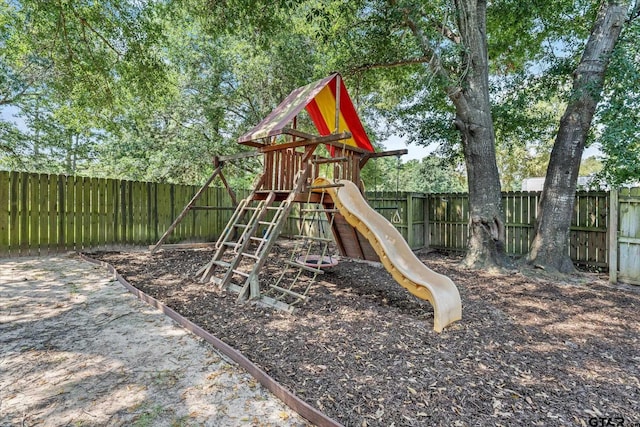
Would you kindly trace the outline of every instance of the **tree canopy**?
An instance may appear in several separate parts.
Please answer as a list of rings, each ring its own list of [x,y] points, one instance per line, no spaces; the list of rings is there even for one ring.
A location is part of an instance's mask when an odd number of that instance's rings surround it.
[[[595,132],[594,140],[600,144],[603,155],[603,168],[601,174],[606,182],[612,185],[640,183],[640,128],[638,124],[640,120],[640,47],[637,42],[640,35],[640,20],[637,16],[638,12],[636,5],[635,19],[631,19],[614,52],[604,92],[604,100],[601,104],[597,118],[601,128]]]
[[[218,2],[199,0],[159,2],[133,2],[128,0],[47,2],[24,0],[1,3],[0,104],[18,112],[20,128],[7,119],[0,122],[2,167],[43,171],[125,176],[130,178],[187,182],[201,181],[211,166],[208,158],[215,153],[237,151],[233,137],[255,124],[293,88],[337,70],[343,73],[374,140],[382,143],[390,133],[406,137],[411,144],[434,145],[453,167],[461,163],[461,146],[454,122],[454,107],[446,92],[459,84],[461,46],[456,28],[453,2],[381,1],[276,1],[245,0]],[[487,27],[491,90],[498,162],[504,188],[517,188],[519,164],[529,164],[527,175],[544,168],[563,102],[568,93],[571,64],[576,61],[597,9],[594,1],[520,2],[501,0],[487,7]],[[634,22],[615,51],[615,65],[607,76],[606,101],[598,111],[596,131],[590,140],[602,145],[605,178],[615,184],[638,180],[637,150],[638,131],[629,118],[638,115],[638,23]]]

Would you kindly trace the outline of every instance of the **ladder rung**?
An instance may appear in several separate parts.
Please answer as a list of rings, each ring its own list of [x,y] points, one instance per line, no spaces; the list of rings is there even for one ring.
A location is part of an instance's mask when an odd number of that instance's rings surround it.
[[[298,298],[304,300],[306,300],[308,297],[304,295],[298,293],[275,285],[270,285],[270,288],[287,294]]]
[[[318,237],[301,235],[295,235],[292,237],[296,238],[305,239],[316,241],[325,242],[332,242],[333,240],[334,239]]]
[[[262,209],[259,207],[244,207],[243,210],[256,211]]]
[[[215,260],[217,261],[213,261],[213,265],[214,264],[218,266],[227,268],[231,266],[231,264],[227,262],[220,260]]]
[[[320,269],[307,266],[294,261],[287,261],[286,263],[289,265],[293,267],[302,269],[311,272],[319,274],[324,274],[324,271]]]
[[[247,226],[247,224],[233,224],[234,227],[242,228],[246,228]]]
[[[250,258],[258,260],[260,257],[256,255],[248,253],[241,253],[240,255]]]
[[[258,237],[253,236],[249,238],[252,239],[250,240],[262,242],[266,241],[266,239]]]
[[[227,286],[228,289],[236,293],[240,293],[242,291],[242,287],[239,286],[233,283],[229,283]]]
[[[310,186],[309,189],[315,190],[313,189],[322,189],[331,188],[344,187],[344,184],[329,184],[327,185]]]
[[[237,274],[245,277],[249,277],[250,274],[240,270],[233,270],[233,272]]]
[[[300,212],[303,213],[308,213],[323,212],[332,213],[339,212],[339,210],[337,209],[300,209]]]
[[[285,208],[281,206],[269,206],[265,209],[272,210],[282,211]]]
[[[259,224],[262,225],[275,225],[276,223],[276,222],[260,221],[259,220]]]
[[[222,207],[218,206],[193,206],[189,209],[198,210],[232,210],[233,208]]]

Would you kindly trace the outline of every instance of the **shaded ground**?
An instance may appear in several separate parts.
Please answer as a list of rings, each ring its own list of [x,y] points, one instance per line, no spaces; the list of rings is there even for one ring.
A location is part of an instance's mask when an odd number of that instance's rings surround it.
[[[110,278],[105,270],[78,259],[59,257],[0,259],[0,426],[188,426],[301,426],[307,424],[234,363],[228,363],[209,345],[186,332],[167,317],[138,300]]]
[[[104,253],[91,255],[112,264],[133,284],[167,304],[239,350],[291,390],[332,417],[349,426],[496,425],[589,425],[592,417],[624,418],[624,425],[640,425],[640,294],[637,287],[615,288],[594,273],[573,284],[559,284],[517,273],[502,275],[464,271],[457,268],[458,259],[431,252],[419,256],[431,268],[452,278],[459,288],[463,303],[463,319],[439,334],[432,331],[433,315],[430,304],[416,299],[398,285],[384,269],[360,263],[343,261],[310,289],[310,300],[292,315],[253,305],[237,305],[235,294],[217,291],[214,286],[197,283],[192,274],[209,260],[212,252],[202,250],[149,253]],[[281,260],[271,260],[271,273],[278,271]]]

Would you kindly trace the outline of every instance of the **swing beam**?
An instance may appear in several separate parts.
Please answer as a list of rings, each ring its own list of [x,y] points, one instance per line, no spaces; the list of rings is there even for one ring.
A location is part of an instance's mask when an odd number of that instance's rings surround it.
[[[370,153],[365,154],[360,161],[359,167],[363,168],[364,166],[370,159],[375,158],[406,155],[408,153],[408,149],[401,149],[397,150],[392,150],[380,152]]]

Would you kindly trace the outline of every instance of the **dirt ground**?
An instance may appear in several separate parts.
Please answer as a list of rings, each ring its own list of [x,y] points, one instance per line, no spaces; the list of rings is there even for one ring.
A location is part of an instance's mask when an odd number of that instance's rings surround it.
[[[146,253],[104,253],[91,255],[114,265],[131,283],[170,306],[240,351],[303,399],[348,426],[499,425],[595,425],[598,417],[627,425],[640,425],[640,287],[608,285],[605,277],[587,273],[566,283],[555,283],[538,274],[524,276],[518,272],[497,274],[460,270],[457,257],[425,252],[418,255],[429,267],[454,279],[463,300],[463,319],[439,334],[432,331],[433,313],[430,305],[409,295],[383,268],[344,260],[309,289],[310,299],[293,315],[254,305],[237,303],[235,294],[194,281],[194,273],[213,255],[207,250],[189,251],[162,251],[153,255]],[[275,250],[261,280],[268,281],[282,268],[282,248]]]
[[[220,426],[302,426],[307,424],[235,364],[226,362],[210,345],[187,332],[161,313],[140,302],[110,277],[104,269],[73,257],[57,257],[0,259],[0,426]]]

